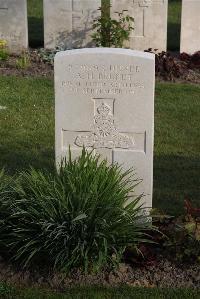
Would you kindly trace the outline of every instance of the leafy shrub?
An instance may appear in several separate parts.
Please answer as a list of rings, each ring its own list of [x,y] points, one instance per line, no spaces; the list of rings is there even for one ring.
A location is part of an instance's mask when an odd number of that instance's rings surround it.
[[[9,215],[9,208],[7,210],[7,204],[9,207],[9,202],[11,201],[11,193],[12,195],[11,187],[13,183],[13,179],[5,174],[4,170],[3,169],[0,173],[0,206],[1,214],[0,223],[1,225],[3,221],[4,223],[4,219]],[[4,204],[5,202],[5,206]]]
[[[186,66],[179,60],[168,52],[161,51],[163,52],[158,53],[156,49],[153,52],[152,47],[145,51],[146,52],[155,53],[155,70],[156,76],[164,77],[162,78],[165,80],[173,81],[177,78],[186,77],[188,71]]]
[[[60,45],[58,46],[54,49],[48,49],[42,48],[38,49],[37,53],[40,58],[42,61],[51,65],[54,65],[54,58],[57,53],[61,51],[70,50],[64,45]]]
[[[200,261],[200,209],[196,208],[193,208],[190,202],[186,200],[185,202],[186,214],[185,216],[181,216],[177,218],[171,217],[165,215],[161,215],[159,219],[157,217],[157,224],[159,231],[163,233],[158,235],[157,236],[156,242],[161,245],[162,249],[162,254],[167,255],[167,256],[180,262],[195,262]]]
[[[75,160],[71,160],[71,154],[69,154],[69,160],[62,163],[59,172],[50,173],[33,170],[21,172],[10,192],[10,197],[0,196],[1,205],[0,216],[1,220],[0,231],[0,247],[8,250],[15,261],[19,261],[25,266],[42,261],[42,265],[53,266],[58,269],[67,270],[73,267],[82,267],[86,271],[98,269],[106,265],[115,265],[127,245],[137,246],[140,242],[149,242],[148,234],[151,224],[143,213],[143,209],[139,203],[141,196],[130,202],[130,198],[138,181],[134,177],[133,170],[123,172],[119,165],[108,165],[106,161],[100,161],[99,157],[87,152],[83,149],[81,156]]]
[[[96,32],[94,32],[91,36],[97,47],[118,47],[122,48],[125,41],[129,40],[130,32],[135,29],[132,26],[132,22],[133,24],[134,20],[131,16],[123,14],[128,10],[124,10],[121,12],[116,12],[118,19],[113,19],[111,18],[109,13],[105,13],[106,7],[98,9],[101,11],[101,16],[95,20],[94,19],[93,28]]]
[[[54,58],[57,52],[67,50],[64,48],[59,48],[61,47],[54,49],[50,50],[52,49],[45,49],[43,48],[39,49],[38,54],[42,61],[51,65],[55,64],[54,63]]]
[[[191,68],[195,69],[195,68],[199,69],[200,67],[200,51],[198,51],[193,54],[188,54],[184,52],[180,54],[180,59],[185,62],[186,62],[189,68]]]
[[[177,79],[186,80],[194,82],[198,82],[200,65],[200,51],[197,52],[192,55],[190,55],[186,53],[182,53],[178,55],[173,53],[173,54],[169,52],[165,52],[163,51],[159,53],[156,49],[149,48],[149,49],[144,51],[147,52],[154,53],[155,55],[155,70],[156,76],[158,76],[165,80],[174,81]]]

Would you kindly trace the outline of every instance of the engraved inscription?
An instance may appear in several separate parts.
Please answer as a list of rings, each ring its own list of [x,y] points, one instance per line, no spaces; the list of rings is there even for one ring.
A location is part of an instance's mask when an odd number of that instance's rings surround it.
[[[98,106],[96,115],[94,117],[94,121],[93,130],[90,134],[86,135],[80,135],[76,137],[75,144],[78,146],[92,147],[96,149],[99,148],[122,148],[127,149],[133,146],[134,142],[132,138],[126,135],[119,133],[116,127],[115,126],[113,113],[112,115],[111,111],[111,107],[110,107],[103,102],[102,102],[100,106]]]
[[[121,94],[119,95],[128,94],[135,94],[136,89],[139,90],[144,89],[144,83],[139,81],[138,75],[141,71],[141,67],[138,65],[90,65],[84,64],[82,65],[76,64],[72,66],[70,64],[66,66],[67,72],[69,75],[69,79],[61,81],[61,87],[67,88],[68,92],[75,93],[89,94],[100,95],[112,95]]]

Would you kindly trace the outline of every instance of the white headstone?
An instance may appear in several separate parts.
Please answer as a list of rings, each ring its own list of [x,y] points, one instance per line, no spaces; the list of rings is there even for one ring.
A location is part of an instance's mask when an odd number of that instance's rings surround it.
[[[133,26],[135,31],[131,31],[130,40],[124,45],[132,49],[141,50],[147,50],[148,48],[157,49],[160,51],[166,51],[167,41],[167,22],[168,4],[168,0],[111,0],[111,14],[112,18],[117,18],[117,14],[114,12],[122,12],[122,10],[128,10],[124,12],[134,18],[134,22]]]
[[[94,149],[110,162],[117,162],[123,165],[124,169],[132,167],[136,170],[138,178],[143,179],[142,183],[136,188],[136,194],[146,193],[145,202],[146,206],[151,207],[152,202],[153,156],[154,116],[154,80],[155,76],[154,69],[154,54],[147,53],[125,49],[101,48],[91,48],[89,49],[71,50],[58,53],[55,58],[55,88],[56,102],[55,111],[56,133],[56,160],[58,164],[62,158],[66,156],[70,145],[74,157],[80,154],[83,146],[89,149]]]
[[[181,39],[180,52],[184,52],[192,54],[197,51],[200,51],[200,0],[182,0],[182,8],[181,29]]]
[[[28,48],[28,36],[27,13],[27,5],[26,0],[0,0],[0,39],[6,40],[8,44],[8,47],[11,52],[17,53],[24,49]]]
[[[63,46],[66,48],[80,48],[85,47],[90,45],[91,41],[91,37],[93,20],[99,15],[100,15],[100,11],[98,9],[101,5],[101,0],[44,0],[44,46],[49,49],[54,48],[58,46]]]

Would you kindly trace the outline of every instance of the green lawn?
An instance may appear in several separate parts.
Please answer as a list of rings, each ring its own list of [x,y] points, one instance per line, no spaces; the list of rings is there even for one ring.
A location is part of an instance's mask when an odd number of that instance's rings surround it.
[[[195,86],[183,84],[166,84],[157,84],[155,106],[155,139],[154,162],[154,195],[153,202],[154,206],[164,209],[174,214],[182,211],[182,204],[185,197],[189,197],[199,205],[200,195],[200,142],[199,133],[200,125],[199,121],[200,117],[200,103],[199,99],[200,91],[200,86]]]
[[[43,1],[41,0],[28,0],[28,11],[29,33],[29,43],[31,47],[42,47],[43,45],[43,4],[42,6]],[[178,51],[180,46],[180,33],[181,11],[181,0],[169,0],[168,19],[168,49],[174,51],[174,50]],[[101,0],[106,2],[109,0]]]
[[[0,105],[9,107],[7,110],[0,110],[0,132],[1,140],[3,140],[0,145],[0,168],[4,166],[8,169],[11,174],[15,173],[18,170],[25,168],[29,165],[39,168],[39,167],[52,168],[54,161],[54,100],[53,81],[42,79],[29,79],[10,77],[0,77]]]
[[[178,214],[182,212],[183,206],[183,201],[186,195],[190,198],[197,204],[199,204],[200,184],[199,174],[200,168],[200,143],[199,134],[200,104],[199,100],[200,86],[196,86],[184,84],[173,84],[159,83],[156,87],[155,114],[155,139],[154,162],[154,194],[153,205],[172,214]],[[54,100],[53,81],[42,78],[35,79],[30,78],[0,77],[0,106],[7,106],[7,110],[0,110],[0,134],[1,138],[0,151],[0,168],[4,167],[12,174],[31,165],[37,168],[44,168],[51,169],[54,165]]]
[[[168,289],[146,288],[142,288],[134,287],[136,288],[126,287],[115,288],[95,287],[77,287],[62,293],[44,290],[36,289],[20,289],[15,288],[13,289],[3,284],[0,290],[0,299],[63,299],[125,299],[171,299],[169,298],[178,299],[196,299],[200,298],[200,292],[196,290],[192,289]]]

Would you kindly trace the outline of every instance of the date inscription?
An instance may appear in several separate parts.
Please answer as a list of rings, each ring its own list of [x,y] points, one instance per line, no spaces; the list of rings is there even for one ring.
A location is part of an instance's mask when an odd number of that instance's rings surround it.
[[[144,83],[139,80],[139,74],[141,71],[141,67],[137,65],[87,65],[85,64],[81,65],[77,64],[71,65],[70,64],[66,66],[67,80],[61,80],[61,87],[66,88],[68,92],[73,93],[89,94],[98,95],[110,95],[135,94],[136,89],[141,90],[145,88]]]

